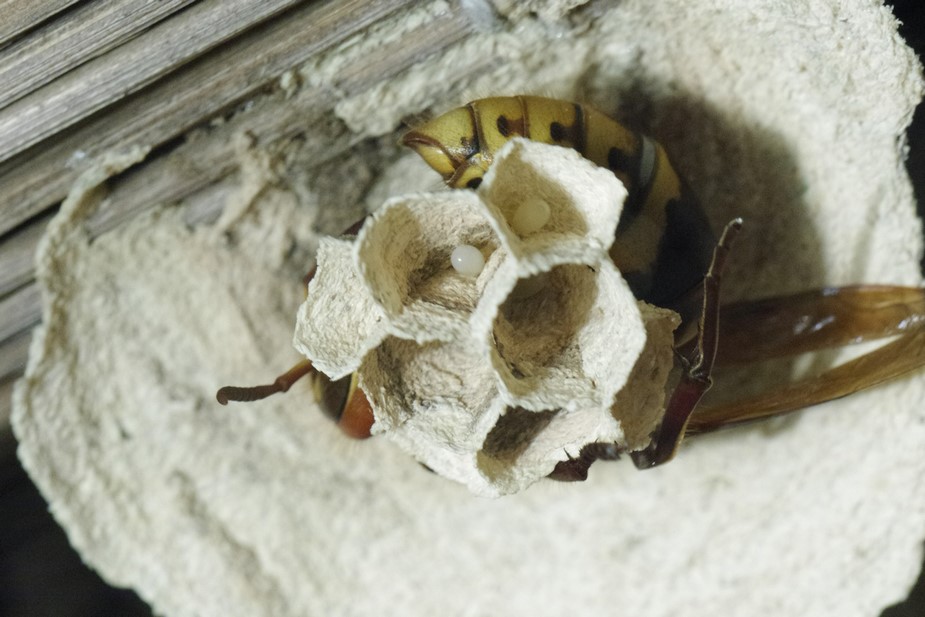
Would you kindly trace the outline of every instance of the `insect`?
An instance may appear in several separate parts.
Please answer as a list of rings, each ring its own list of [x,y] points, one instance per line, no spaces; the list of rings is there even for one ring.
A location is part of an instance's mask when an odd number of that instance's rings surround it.
[[[702,433],[789,412],[847,395],[897,377],[925,365],[925,289],[875,285],[816,289],[791,295],[720,306],[722,271],[742,221],[731,221],[717,240],[697,200],[670,162],[664,148],[654,140],[633,131],[591,107],[565,101],[529,96],[483,98],[448,112],[406,133],[400,143],[415,150],[453,188],[476,188],[503,144],[516,137],[573,148],[591,161],[612,171],[629,190],[610,255],[637,298],[678,312],[683,320],[675,335],[676,360],[682,373],[669,397],[664,416],[647,449],[630,454],[640,470],[671,461],[685,435]],[[874,351],[814,377],[778,388],[756,397],[710,408],[697,407],[712,383],[713,364],[748,363],[896,335],[902,336]],[[315,392],[323,410],[352,437],[367,437],[373,421],[371,406],[356,384],[356,374],[333,383],[304,360],[268,385],[252,387],[224,387],[217,392],[218,402],[257,400],[287,389],[304,375],[313,375]],[[550,477],[562,480],[583,480],[594,461],[617,458],[622,452],[616,444],[596,443],[585,446],[578,457],[560,463]],[[346,232],[357,233],[362,220]]]

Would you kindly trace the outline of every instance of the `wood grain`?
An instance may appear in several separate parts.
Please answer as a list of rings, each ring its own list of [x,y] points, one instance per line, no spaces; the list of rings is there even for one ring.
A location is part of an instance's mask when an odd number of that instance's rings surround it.
[[[41,316],[39,291],[37,283],[33,281],[0,299],[0,315],[4,316],[0,324],[0,341],[4,341],[37,324]]]
[[[473,32],[470,22],[451,10],[405,36],[385,44],[378,54],[346,64],[328,88],[297,90],[293,96],[272,90],[280,75],[411,4],[408,0],[334,0],[300,5],[235,36],[232,44],[216,47],[183,64],[150,85],[107,106],[104,114],[95,114],[37,144],[0,165],[0,234],[7,232],[0,245],[0,382],[23,372],[31,329],[40,321],[40,307],[33,262],[34,250],[51,216],[48,208],[61,201],[74,180],[92,159],[109,150],[138,145],[163,148],[142,165],[110,180],[110,198],[86,224],[90,238],[106,232],[155,204],[174,201],[224,184],[236,169],[232,135],[244,132],[263,143],[292,138],[309,130],[319,143],[312,164],[322,165],[353,147],[345,126],[332,121],[331,110],[338,98],[355,94],[412,66],[416,61],[461,40]],[[224,121],[197,133],[197,139],[163,147],[194,127],[244,101],[249,100],[247,113],[228,114]],[[210,208],[189,215],[197,219],[214,217],[221,204],[220,199]],[[72,32],[66,28],[49,24],[36,31]],[[140,35],[109,51],[118,55]],[[162,24],[174,22],[178,17],[167,17]],[[0,49],[0,72],[5,57]],[[28,46],[13,46],[7,49],[22,50]]]
[[[283,109],[276,105],[258,106],[250,110],[245,121],[230,123],[191,143],[183,144],[169,154],[147,163],[143,170],[127,172],[112,182],[110,200],[86,223],[91,237],[95,237],[158,203],[177,201],[218,181],[232,172],[236,167],[231,134],[245,130],[261,143],[290,137],[302,131],[326,112],[333,103],[330,91],[303,91]],[[449,17],[430,23],[413,34],[417,44],[411,47],[399,40],[386,47],[379,58],[344,66],[337,87],[341,94],[350,94],[408,68],[423,53],[431,53],[466,36],[471,30],[466,22]],[[50,217],[44,216],[20,228],[0,248],[0,295],[11,292],[34,278],[33,251]],[[351,146],[350,140],[338,140],[335,134],[320,143],[314,161],[317,166],[339,156]],[[38,321],[38,305],[23,302],[21,297],[18,307],[31,310],[31,315],[17,320],[16,326],[7,326],[0,312],[0,341],[24,323],[30,326]]]
[[[239,34],[245,30],[295,4],[299,0],[265,0],[261,2],[246,0],[204,0],[175,17],[154,27],[111,52],[84,64],[51,83],[31,93],[0,111],[0,160],[4,160],[49,137],[166,75],[187,62]]]
[[[34,257],[36,248],[51,216],[45,215],[18,229],[7,237],[0,245],[0,299],[34,279]],[[0,315],[0,321],[4,320],[4,316]]]
[[[3,15],[0,21],[0,46],[38,24],[52,17],[78,1],[79,0],[5,0],[2,10]]]
[[[22,374],[25,366],[28,353],[28,348],[31,341],[31,329],[19,333],[6,341],[0,347],[0,382],[17,377]]]
[[[373,3],[360,0],[340,0],[301,6],[285,15],[239,37],[233,46],[222,47],[176,70],[169,79],[153,84],[141,93],[111,105],[106,114],[86,119],[79,126],[55,136],[55,140],[0,165],[0,192],[6,205],[0,216],[0,235],[5,233],[63,199],[69,187],[89,160],[109,150],[136,144],[156,147],[180,136],[191,128],[257,91],[264,89],[285,71],[306,61],[316,54],[409,4],[409,0],[383,0]]]
[[[0,82],[5,86],[0,92],[0,109],[5,106],[88,61],[124,43],[163,19],[196,0],[161,0],[157,2],[142,0],[103,0],[84,4],[40,28],[27,37],[20,39],[3,51],[3,58],[0,64]]]

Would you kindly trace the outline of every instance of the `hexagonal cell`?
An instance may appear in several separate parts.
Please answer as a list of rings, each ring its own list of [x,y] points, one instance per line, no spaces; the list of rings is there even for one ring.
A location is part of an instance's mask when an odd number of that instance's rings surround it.
[[[519,279],[506,299],[498,307],[489,334],[490,355],[503,384],[502,392],[510,405],[537,411],[562,408],[572,410],[588,407],[610,408],[615,394],[624,384],[645,342],[645,331],[635,299],[612,264],[605,260],[594,266],[582,264],[562,264],[533,276]]]
[[[353,261],[353,241],[330,238],[322,238],[318,248],[316,273],[309,285],[307,297],[298,310],[293,345],[301,353],[310,359],[315,367],[330,377],[336,379],[355,371],[368,350],[376,346],[385,334],[385,319],[382,310],[372,299]]]
[[[637,303],[646,326],[646,340],[645,345],[634,365],[625,385],[617,393],[611,411],[612,417],[618,421],[628,450],[632,451],[642,449],[650,443],[651,435],[663,417],[667,392],[671,387],[669,376],[675,365],[674,332],[680,323],[680,315],[670,310],[650,305],[641,301]]]
[[[475,307],[485,285],[501,262],[503,254],[498,251],[500,244],[491,226],[484,216],[478,197],[470,191],[452,191],[443,193],[415,195],[388,202],[361,231],[357,240],[357,258],[359,266],[374,298],[379,302],[391,320],[391,332],[419,341],[452,340],[465,332],[469,314]],[[484,266],[477,275],[460,272],[451,265],[454,249],[464,245],[474,247],[484,260]]]
[[[551,473],[558,462],[579,455],[583,446],[593,443],[614,443],[629,451],[640,449],[646,446],[663,413],[668,375],[674,364],[673,331],[679,322],[679,316],[674,312],[638,302],[646,327],[646,343],[623,387],[617,393],[611,408],[588,407],[570,411],[562,410],[531,411],[520,407],[508,408],[489,433],[477,457],[478,467],[493,491],[504,494],[520,491]]]
[[[561,455],[565,452],[558,441],[544,448],[538,443],[557,417],[565,412],[558,410],[539,412],[529,411],[522,408],[508,408],[487,436],[482,449],[478,453],[477,460],[478,468],[492,484],[498,486],[500,492],[504,494],[516,492],[550,473],[557,463],[548,450]]]
[[[477,459],[479,469],[499,494],[507,494],[517,492],[550,474],[558,462],[579,454],[582,446],[594,442],[619,443],[623,441],[623,435],[618,424],[606,409],[590,408],[571,412],[563,410],[536,412],[518,408],[508,408],[488,435]]]
[[[490,210],[501,223],[498,232],[509,251],[519,258],[535,253],[566,250],[573,252],[580,248],[586,253],[607,249],[613,242],[617,224],[627,192],[620,181],[609,171],[596,166],[571,149],[516,139],[503,146],[478,191]]]
[[[496,379],[491,368],[466,340],[457,344],[434,342],[419,344],[411,340],[388,336],[365,360],[361,369],[361,385],[373,406],[376,418],[375,432],[389,431],[390,435],[406,430],[416,433],[418,448],[413,454],[429,464],[427,454],[432,449],[476,451],[498,416],[492,414],[497,396]]]

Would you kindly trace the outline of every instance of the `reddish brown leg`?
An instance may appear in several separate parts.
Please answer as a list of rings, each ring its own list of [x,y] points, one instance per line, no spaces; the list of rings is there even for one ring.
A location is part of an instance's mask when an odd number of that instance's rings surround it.
[[[273,394],[285,392],[297,381],[303,377],[314,372],[311,362],[307,360],[303,360],[281,375],[271,384],[249,387],[227,386],[220,388],[215,396],[221,405],[227,405],[228,401],[250,402],[267,398]],[[343,231],[341,235],[356,235],[365,223],[365,216]],[[302,278],[307,294],[309,284],[317,271],[315,266]]]
[[[719,324],[719,299],[722,274],[731,245],[742,226],[742,219],[736,219],[727,224],[715,249],[710,266],[704,278],[703,304],[696,345],[689,356],[679,355],[685,368],[680,381],[671,396],[661,424],[653,436],[652,443],[645,449],[630,454],[637,469],[647,469],[665,463],[673,458],[684,435],[689,418],[703,396],[712,384],[711,374],[717,347]]]
[[[303,360],[281,375],[271,384],[249,387],[227,386],[220,388],[215,396],[221,405],[227,405],[228,401],[249,402],[264,399],[276,393],[286,392],[296,382],[303,377],[314,372],[311,362],[307,360]]]
[[[559,462],[554,469],[547,477],[554,480],[568,482],[587,480],[590,467],[598,460],[618,460],[624,452],[623,448],[615,443],[606,443],[596,442],[584,446],[580,451],[578,457]]]

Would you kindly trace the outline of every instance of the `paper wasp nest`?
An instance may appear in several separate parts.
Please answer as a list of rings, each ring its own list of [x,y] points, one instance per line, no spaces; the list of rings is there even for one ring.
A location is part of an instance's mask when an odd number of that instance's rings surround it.
[[[258,403],[222,408],[214,400],[218,385],[264,382],[299,360],[287,343],[316,229],[341,230],[360,209],[345,213],[356,200],[377,208],[386,198],[440,182],[416,155],[367,161],[369,137],[391,149],[400,120],[428,108],[437,113],[482,95],[540,93],[625,111],[665,147],[706,208],[715,229],[735,215],[747,219],[724,278],[724,302],[790,293],[814,286],[865,283],[920,285],[921,227],[903,161],[905,129],[922,94],[921,65],[897,35],[895,20],[881,3],[830,1],[627,0],[591,3],[551,26],[530,17],[481,31],[431,57],[412,54],[406,38],[447,39],[431,22],[396,21],[384,30],[358,32],[351,44],[312,64],[303,90],[288,98],[272,92],[188,143],[195,148],[141,166],[138,156],[84,175],[49,227],[37,264],[43,311],[26,374],[16,387],[13,417],[20,459],[83,559],[111,583],[134,587],[158,614],[186,617],[345,615],[558,615],[581,614],[871,617],[906,597],[921,568],[925,518],[925,375],[919,374],[787,418],[691,439],[672,463],[641,473],[626,462],[594,465],[588,483],[565,485],[544,481],[502,500],[476,499],[459,484],[426,472],[389,439],[348,440],[310,402],[307,383]],[[327,352],[332,366],[414,383],[394,389],[412,399],[395,416],[380,408],[380,426],[431,464],[490,494],[524,485],[582,442],[555,424],[591,414],[511,409],[488,429],[503,396],[525,397],[490,359],[495,342],[471,334],[504,259],[487,255],[481,277],[457,280],[482,294],[463,307],[421,299],[448,296],[452,273],[440,257],[441,277],[402,278],[384,261],[422,258],[425,239],[462,229],[465,216],[420,215],[412,206],[390,206],[392,221],[352,243],[325,241],[315,285],[337,291],[312,319],[303,341]],[[248,138],[228,163],[237,173],[178,204],[166,203],[91,241],[92,212],[126,204],[142,183],[104,180],[131,165],[139,180],[190,167],[190,156],[275,117],[302,119],[321,88],[337,88],[338,112],[357,132],[343,137],[360,145],[345,159],[307,124],[277,145]],[[631,428],[629,408],[656,414],[662,393],[635,390],[660,381],[644,372],[665,370],[655,327],[617,400],[624,434],[646,435],[648,415]],[[713,394],[738,393],[748,381],[771,387],[833,365],[826,355],[811,362],[784,363],[785,374],[718,375]],[[501,207],[486,185],[471,208],[486,220],[486,235],[521,261],[539,233],[514,243],[490,206]],[[616,218],[621,192],[603,172],[593,182],[568,180],[575,203],[587,204],[590,190],[618,196],[592,205],[596,215]],[[564,169],[532,172],[549,185],[591,173],[577,160]],[[382,242],[372,236],[422,217],[438,225]],[[355,260],[363,242],[383,258],[365,259],[384,305],[380,307]],[[191,227],[186,216],[213,205],[239,215]],[[457,339],[420,343],[395,332],[416,320],[433,325],[426,337]],[[402,74],[382,73],[379,61],[393,49],[413,64]],[[382,82],[359,93],[343,80],[361,68]],[[471,364],[488,386],[447,389]],[[425,424],[428,388],[467,404],[442,404]],[[528,329],[541,335],[556,327],[555,310],[528,303],[546,323]],[[527,373],[498,326],[499,355]],[[440,2],[419,4],[449,20],[461,15]],[[410,201],[439,207],[466,191]],[[516,430],[523,417],[538,418],[533,434]],[[540,192],[524,179],[509,189]],[[319,165],[320,146],[336,158]],[[482,3],[449,3],[465,12]],[[275,161],[293,160],[283,177]],[[516,338],[540,347],[548,338]],[[610,303],[613,315],[632,306]]]
[[[430,468],[480,494],[495,495],[516,492],[550,473],[558,462],[577,455],[584,444],[615,441],[633,450],[645,446],[661,415],[665,381],[672,364],[672,333],[678,322],[677,314],[636,300],[608,255],[627,190],[612,173],[592,164],[570,149],[516,140],[503,149],[479,189],[413,195],[392,199],[370,218],[354,240],[326,239],[319,248],[317,273],[299,313],[294,345],[331,379],[356,371],[375,412],[374,432],[384,433]],[[470,253],[457,270],[452,263],[457,246]],[[632,378],[635,366],[643,378]]]

